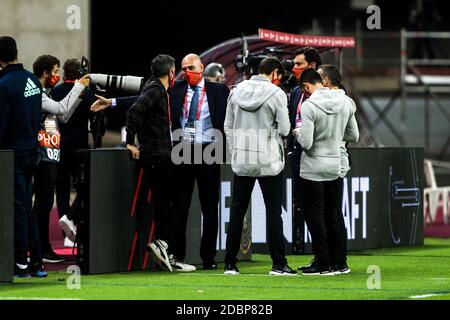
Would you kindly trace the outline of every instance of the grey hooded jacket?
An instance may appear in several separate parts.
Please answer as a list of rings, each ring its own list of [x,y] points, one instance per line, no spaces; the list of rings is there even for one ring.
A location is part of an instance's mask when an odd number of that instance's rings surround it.
[[[301,112],[302,122],[302,127],[297,139],[304,150],[301,157],[300,172],[300,176],[305,179],[315,181],[330,181],[345,176],[346,171],[348,171],[348,164],[343,163],[341,157],[346,150],[341,148],[344,148],[343,142],[357,142],[359,138],[359,132],[355,116],[356,106],[353,100],[347,96],[343,90],[331,90],[324,88],[315,91],[310,98],[303,103]]]
[[[243,81],[232,90],[228,100],[227,111],[224,127],[231,154],[231,164],[233,172],[239,176],[246,176],[257,177],[278,175],[285,167],[283,137],[289,136],[290,126],[287,105],[287,96],[280,88],[270,82],[266,77],[254,76],[249,80]]]

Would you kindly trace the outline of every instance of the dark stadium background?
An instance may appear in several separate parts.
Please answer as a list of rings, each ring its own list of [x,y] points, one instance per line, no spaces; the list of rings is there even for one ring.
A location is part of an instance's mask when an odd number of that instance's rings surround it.
[[[311,28],[313,18],[318,18],[322,31],[330,35],[334,35],[334,19],[338,16],[341,20],[343,34],[354,31],[355,21],[359,17],[364,23],[369,15],[363,10],[351,10],[351,0],[339,1],[246,1],[242,0],[218,1],[186,1],[181,3],[173,1],[143,1],[137,0],[119,1],[95,0],[91,2],[91,15],[91,70],[96,73],[147,76],[151,59],[159,53],[166,53],[175,57],[178,71],[182,56],[191,52],[200,53],[215,45],[232,38],[238,37],[242,34],[249,35],[256,34],[259,28],[263,28],[292,33],[302,33],[302,30]],[[383,0],[374,2],[381,8],[381,23],[382,31],[397,31],[402,27],[407,27],[410,10],[417,1],[393,1]],[[440,30],[450,30],[450,5],[447,0],[432,1],[443,18],[438,26]],[[117,130],[123,123],[123,112],[108,113],[108,128]]]

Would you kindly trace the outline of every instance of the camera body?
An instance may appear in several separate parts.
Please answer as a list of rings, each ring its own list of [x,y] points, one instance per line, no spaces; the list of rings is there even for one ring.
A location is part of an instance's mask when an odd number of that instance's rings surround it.
[[[262,52],[256,53],[249,53],[245,55],[241,54],[235,57],[235,66],[238,72],[244,74],[248,77],[259,74],[258,67],[260,63],[264,58],[271,57],[276,57],[281,61],[283,69],[283,76],[281,82],[282,87],[286,89],[291,89],[297,85],[296,81],[295,76],[292,72],[294,65],[293,59],[294,53],[292,52],[283,50],[273,47],[266,47]]]
[[[80,78],[90,73],[90,65],[89,60],[85,57],[83,56],[81,60],[81,66],[79,71],[80,77]]]

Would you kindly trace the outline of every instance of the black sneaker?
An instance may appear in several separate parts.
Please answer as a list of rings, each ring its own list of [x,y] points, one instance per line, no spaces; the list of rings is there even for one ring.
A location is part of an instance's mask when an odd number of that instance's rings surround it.
[[[158,264],[161,268],[161,269],[166,270],[171,272],[173,271],[172,267],[170,263],[169,255],[167,251],[168,250],[168,246],[166,242],[162,240],[156,240],[146,246],[146,250],[149,252],[151,257],[154,262]]]
[[[297,272],[295,271],[286,264],[284,265],[278,265],[280,266],[273,265],[272,269],[269,273],[269,275],[282,276],[297,276]]]
[[[15,277],[24,278],[31,278],[31,275],[28,268],[27,266],[25,269],[20,268],[17,264],[14,264],[14,275]]]
[[[42,259],[44,263],[60,263],[66,261],[66,259],[62,257],[57,254],[52,250],[50,250],[42,255]]]
[[[32,277],[36,277],[41,278],[47,277],[47,272],[44,267],[43,264],[39,263],[35,264],[30,267],[30,273]]]
[[[303,271],[303,275],[310,275],[329,276],[333,276],[334,274],[330,266],[321,266],[316,262],[318,261],[314,261],[310,267],[304,270]]]
[[[344,264],[338,265],[337,264],[333,266],[333,273],[336,275],[343,274],[347,274],[351,273],[351,271],[347,264],[345,262]]]
[[[203,270],[217,270],[218,268],[217,263],[215,262],[211,263],[203,263]]]
[[[226,275],[240,275],[239,270],[236,265],[237,264],[225,264],[224,273]]]
[[[298,270],[299,271],[303,271],[311,267],[314,262],[315,262],[315,258],[314,258],[306,265],[298,267],[297,271]]]

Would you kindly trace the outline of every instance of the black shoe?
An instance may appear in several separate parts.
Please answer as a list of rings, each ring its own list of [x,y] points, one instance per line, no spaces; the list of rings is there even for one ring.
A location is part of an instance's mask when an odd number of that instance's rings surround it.
[[[330,266],[320,266],[318,262],[316,261],[314,261],[312,265],[308,268],[304,270],[303,271],[303,275],[310,275],[329,276],[333,276],[334,274]]]
[[[66,259],[62,257],[57,254],[52,250],[50,250],[42,255],[42,259],[44,263],[60,263],[66,261]]]
[[[236,265],[237,264],[225,264],[224,273],[226,275],[240,275],[239,270]]]
[[[20,268],[17,264],[14,264],[14,275],[15,277],[24,278],[31,278],[31,275],[29,271],[28,267],[24,269]]]
[[[41,278],[47,277],[47,272],[44,267],[42,263],[38,263],[33,265],[30,267],[30,273],[32,277],[36,277]]]
[[[215,262],[211,263],[203,263],[203,270],[217,270],[218,268],[217,263]]]
[[[346,263],[342,264],[339,264],[341,265],[335,264],[332,269],[334,274],[336,275],[343,274],[348,274],[352,272]]]
[[[269,273],[269,275],[282,276],[296,276],[297,274],[297,272],[295,271],[286,264],[284,265],[277,265],[279,266],[273,265],[272,269]]]
[[[315,262],[315,258],[314,258],[310,261],[311,262],[306,265],[298,267],[297,271],[298,270],[299,271],[303,271],[311,267],[311,265]]]

